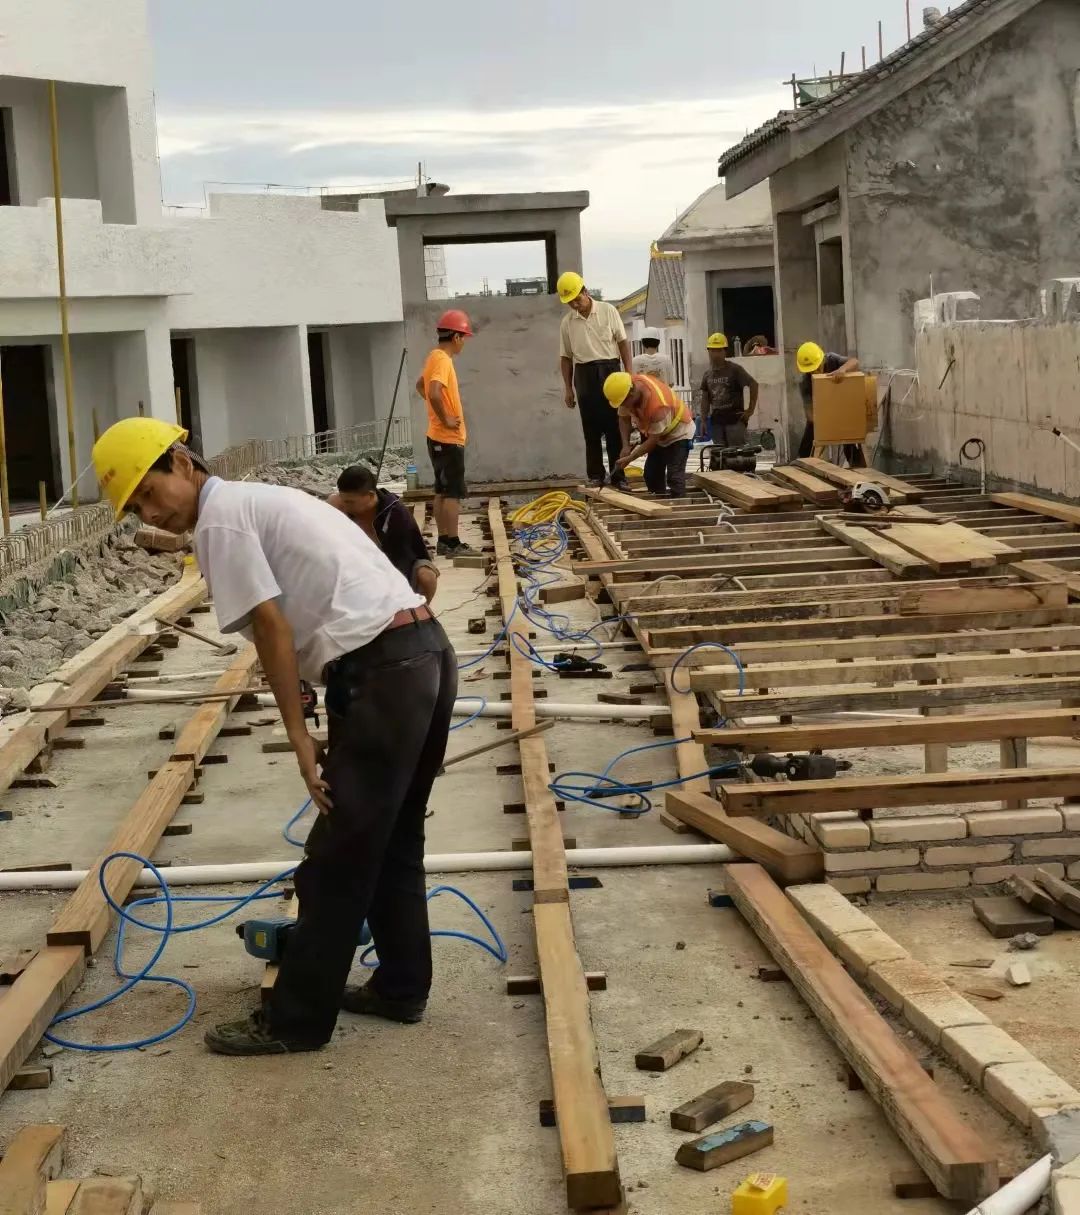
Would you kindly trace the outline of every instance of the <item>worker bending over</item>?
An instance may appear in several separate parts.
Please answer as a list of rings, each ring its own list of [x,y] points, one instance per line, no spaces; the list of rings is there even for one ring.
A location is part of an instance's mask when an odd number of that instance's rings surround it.
[[[319,810],[294,878],[299,914],[266,1009],[207,1031],[205,1041],[218,1054],[251,1055],[317,1050],[331,1039],[340,1008],[404,1022],[421,1019],[431,982],[431,955],[424,872],[424,818],[429,793],[443,759],[457,688],[456,658],[446,636],[424,602],[375,543],[339,511],[297,489],[212,477],[202,459],[185,446],[186,430],[158,419],[138,417],[117,422],[94,444],[93,457],[100,485],[119,517],[132,510],[144,523],[179,533],[194,529],[193,545],[224,632],[238,631],[253,640],[311,799]],[[325,755],[307,730],[300,698],[300,678],[324,682],[329,736]],[[365,918],[370,926],[381,964],[366,986],[345,989]]]
[[[605,485],[604,449],[606,445],[611,485],[621,487],[626,485],[625,473],[617,466],[622,443],[617,419],[605,400],[603,386],[609,374],[621,370],[631,372],[631,355],[621,315],[612,304],[591,297],[580,274],[567,270],[557,280],[557,293],[568,309],[562,320],[560,330],[560,363],[566,406],[571,409],[578,407],[584,436],[587,478],[595,486]]]
[[[437,590],[438,571],[412,513],[399,497],[385,489],[377,487],[375,474],[364,465],[353,465],[344,469],[337,480],[337,490],[326,500],[360,527],[368,537],[378,545],[398,571],[404,575],[411,587],[431,603]]]
[[[797,367],[800,374],[800,392],[806,420],[806,424],[798,452],[800,459],[812,456],[814,445],[813,401],[813,375],[826,373],[839,383],[848,373],[858,371],[860,366],[858,359],[834,353],[826,353],[822,347],[816,343],[808,341],[799,346],[796,357]],[[850,467],[865,467],[865,459],[861,446],[855,443],[843,444],[844,455]]]
[[[698,392],[698,409],[702,432],[711,432],[711,443],[721,447],[742,447],[747,442],[747,424],[758,406],[759,384],[741,365],[730,360],[728,340],[723,333],[716,332],[709,336],[706,343],[709,365],[702,378]],[[749,403],[744,402],[744,392],[749,389]]]
[[[609,405],[616,410],[622,438],[622,450],[616,466],[621,470],[634,460],[645,455],[644,477],[648,490],[677,499],[686,495],[686,464],[692,447],[695,428],[692,414],[670,387],[649,376],[615,372],[606,379],[603,390]],[[636,447],[631,444],[631,429],[637,429],[641,440]]]
[[[659,353],[661,339],[657,330],[647,329],[641,339],[642,353],[632,359],[632,373],[650,375],[668,385],[673,386],[675,382],[675,374],[672,360],[667,356]]]
[[[416,392],[426,401],[428,416],[427,447],[434,474],[434,497],[433,508],[438,534],[436,553],[441,556],[478,556],[477,551],[459,539],[460,500],[466,496],[465,451],[467,432],[454,361],[463,350],[466,339],[474,336],[467,313],[458,309],[450,309],[437,322],[437,346],[429,352],[415,386]]]

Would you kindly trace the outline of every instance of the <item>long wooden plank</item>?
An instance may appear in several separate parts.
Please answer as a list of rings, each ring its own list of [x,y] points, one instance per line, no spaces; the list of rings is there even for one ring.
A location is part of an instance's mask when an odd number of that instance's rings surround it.
[[[981,677],[999,679],[1007,676],[1080,675],[1080,650],[1056,651],[1043,653],[993,654],[901,659],[860,659],[844,662],[820,662],[756,663],[744,666],[744,685],[760,689],[834,686],[850,684],[901,683],[934,680],[956,680]],[[739,672],[730,664],[696,668],[688,673],[689,685],[696,691],[733,689],[739,686]]]
[[[990,495],[990,499],[994,504],[1014,509],[1030,512],[1066,522],[1080,528],[1080,507],[1022,493],[996,493]]]
[[[957,523],[942,523],[926,524],[896,521],[892,523],[884,534],[889,540],[924,560],[938,573],[952,572],[958,567],[983,568],[990,567],[1019,558],[1021,554],[1017,549]]]
[[[852,469],[842,468],[828,461],[816,458],[802,457],[794,461],[796,466],[835,484],[851,488],[861,483],[873,483],[886,486],[892,502],[920,502],[926,491],[911,482],[902,480],[872,468]]]
[[[772,466],[770,474],[773,478],[795,489],[804,499],[818,505],[834,505],[839,503],[839,490],[835,485],[805,470],[792,465]]]
[[[569,1206],[574,1210],[618,1206],[622,1191],[607,1098],[600,1076],[599,1056],[593,1033],[584,969],[577,953],[568,899],[568,878],[563,838],[554,799],[548,787],[548,761],[544,736],[536,735],[518,741],[533,862],[534,900],[533,915],[546,1024],[549,1059]],[[509,634],[524,632],[524,618],[516,611],[518,584],[499,501],[489,501],[488,517],[496,558],[500,601]],[[536,724],[530,663],[510,644],[512,720],[515,731]],[[569,514],[571,527],[578,523],[577,514]]]
[[[66,1128],[55,1124],[28,1125],[14,1135],[0,1163],[0,1215],[41,1215],[45,1208],[48,1181],[56,1176],[62,1166]]]
[[[253,646],[246,646],[214,685],[214,693],[236,692],[236,697],[204,705],[194,713],[175,741],[174,757],[159,769],[90,869],[87,877],[69,898],[46,938],[51,945],[81,944],[90,955],[96,950],[111,927],[112,914],[99,885],[98,872],[105,857],[114,852],[130,852],[149,858],[194,779],[195,770],[224,724],[236,698],[250,683],[257,656]],[[114,900],[121,904],[135,884],[141,869],[139,862],[125,859],[112,863],[106,871],[106,883]]]
[[[753,818],[732,819],[718,802],[706,792],[671,790],[666,794],[666,808],[669,814],[713,839],[726,844],[747,859],[762,864],[782,885],[822,880],[824,871],[823,855],[820,851]],[[700,739],[705,732],[697,731],[695,736]]]
[[[619,574],[649,572],[675,572],[706,563],[711,571],[732,568],[740,569],[748,565],[774,564],[791,558],[790,547],[763,548],[755,551],[752,563],[737,553],[717,554],[713,559],[707,551],[700,555],[693,553],[666,559],[659,563],[655,558],[617,558],[600,561],[573,562],[572,573],[596,577],[605,574]],[[826,538],[819,547],[799,551],[797,560],[804,563],[819,560],[829,560],[844,556],[843,548]]]
[[[16,1071],[24,1064],[64,1002],[82,980],[86,964],[82,946],[52,946],[40,950],[22,972],[0,1002],[0,1093],[5,1089]]]
[[[778,725],[729,726],[695,731],[695,738],[703,744],[735,748],[751,752],[766,751],[781,752],[885,746],[916,745],[939,742],[957,745],[966,743],[1016,738],[1049,737],[1080,737],[1080,709],[1061,708],[986,715],[967,714],[885,721],[831,722],[796,725]]]
[[[750,816],[759,818],[780,815],[961,803],[992,802],[1015,798],[1074,797],[1080,793],[1080,768],[1055,769],[1006,769],[978,772],[922,773],[891,777],[813,780],[788,783],[722,784],[717,787],[724,809],[733,817]]]
[[[748,474],[729,471],[705,472],[691,473],[691,482],[725,501],[750,510],[781,510],[801,505],[802,499],[799,493],[777,486]]]
[[[973,682],[904,688],[867,689],[835,687],[768,694],[748,693],[742,696],[715,694],[721,712],[726,716],[770,716],[869,710],[876,711],[916,708],[939,708],[950,705],[1004,704],[1027,701],[1056,701],[1080,698],[1080,677],[1012,679],[1007,681]]]
[[[1024,610],[1028,608],[1068,606],[1068,590],[1063,580],[1020,583],[997,587],[957,585],[953,587],[938,586],[905,590],[900,593],[898,607],[902,614],[924,615],[951,612],[972,612]]]
[[[1038,560],[1026,560],[1012,563],[1009,569],[1027,581],[1042,582],[1049,580],[1060,579],[1065,582],[1070,599],[1075,600],[1080,599],[1080,575],[1071,573],[1061,565],[1053,562]]]
[[[740,911],[806,1001],[906,1146],[942,1196],[972,1204],[995,1191],[999,1182],[995,1150],[968,1125],[851,978],[761,866],[735,864],[726,869],[727,889]]]
[[[172,621],[206,597],[206,583],[189,567],[175,585],[103,635],[87,648],[57,669],[52,678],[34,689],[30,697],[35,706],[56,701],[79,703],[95,699],[108,683],[154,640],[152,636],[138,634],[138,626],[157,617]],[[0,729],[0,792],[9,787],[52,737],[69,723],[70,713],[38,713],[9,717]]]
[[[916,555],[890,540],[885,533],[822,516],[821,520],[824,531],[845,543],[856,552],[875,561],[899,578],[923,577],[931,571],[931,567],[925,558]]]
[[[582,497],[600,501],[612,507],[651,519],[660,518],[672,515],[672,508],[670,504],[655,500],[651,500],[628,493],[620,492],[606,487],[602,488],[588,487],[575,491]]]

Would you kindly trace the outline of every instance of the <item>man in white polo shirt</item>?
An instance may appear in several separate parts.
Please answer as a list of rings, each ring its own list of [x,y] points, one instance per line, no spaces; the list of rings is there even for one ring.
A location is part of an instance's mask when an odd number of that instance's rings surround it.
[[[224,632],[237,631],[253,640],[312,800],[320,810],[294,878],[300,909],[267,1010],[208,1031],[205,1042],[217,1053],[244,1055],[316,1050],[331,1039],[339,1008],[406,1022],[421,1020],[431,982],[431,956],[424,872],[424,819],[428,796],[444,756],[457,686],[456,657],[439,623],[377,545],[338,510],[298,490],[212,477],[201,459],[184,445],[185,430],[157,419],[122,419],[101,436],[93,451],[99,482],[119,516],[130,510],[148,524],[179,533],[194,528],[194,547]],[[307,731],[300,696],[300,678],[325,682],[329,740],[324,756]],[[367,986],[345,989],[365,918],[371,929],[381,964]]]

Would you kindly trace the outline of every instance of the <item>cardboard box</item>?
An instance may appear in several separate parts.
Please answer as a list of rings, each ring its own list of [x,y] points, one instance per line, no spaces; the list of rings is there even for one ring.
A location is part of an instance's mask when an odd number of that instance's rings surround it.
[[[867,389],[865,376],[860,372],[846,374],[841,381],[833,380],[830,375],[813,375],[813,401],[814,439],[816,444],[861,443],[865,441],[868,428]]]

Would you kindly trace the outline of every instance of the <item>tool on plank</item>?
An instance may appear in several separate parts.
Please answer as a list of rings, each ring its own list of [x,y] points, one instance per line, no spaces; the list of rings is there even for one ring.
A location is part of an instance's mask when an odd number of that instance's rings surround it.
[[[289,938],[296,927],[296,919],[288,917],[255,918],[236,926],[236,935],[243,940],[246,952],[256,958],[271,963],[280,964],[286,950]],[[364,947],[371,943],[372,936],[366,919],[362,926],[357,947]]]
[[[851,770],[852,761],[839,759],[817,752],[779,756],[765,752],[754,755],[753,760],[747,765],[755,775],[762,777],[786,776],[789,781],[832,779],[840,771]]]
[[[871,482],[859,482],[849,490],[841,490],[840,496],[843,507],[848,511],[859,514],[877,514],[890,510],[890,500],[886,489],[881,485]]]
[[[764,449],[759,445],[750,445],[739,447],[724,447],[713,444],[708,444],[701,447],[699,454],[699,471],[703,471],[706,456],[708,452],[709,470],[713,472],[728,471],[753,474],[756,470],[756,457]]]
[[[195,629],[155,617],[156,623],[161,626],[162,630],[171,631],[193,638],[211,646],[224,654],[232,654],[237,652],[237,645],[233,643],[219,641]]]

